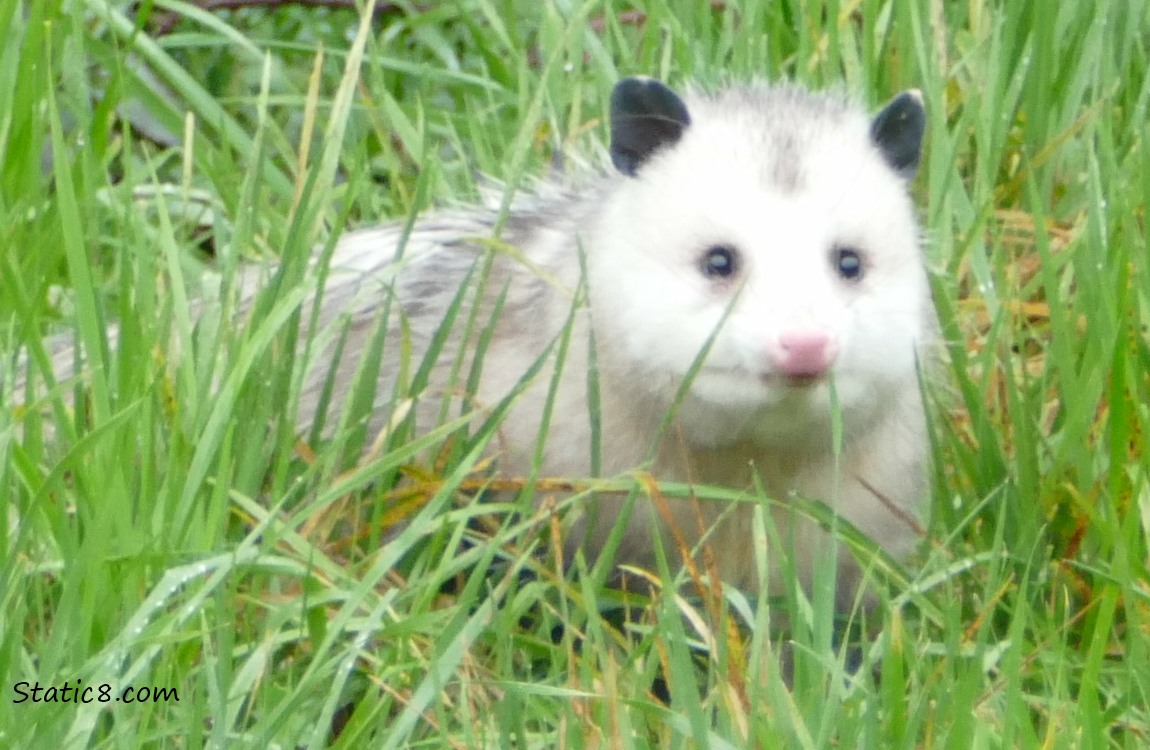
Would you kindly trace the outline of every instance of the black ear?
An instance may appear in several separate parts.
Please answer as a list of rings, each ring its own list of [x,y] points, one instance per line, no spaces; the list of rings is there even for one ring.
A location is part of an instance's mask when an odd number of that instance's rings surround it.
[[[617,83],[612,93],[610,110],[611,126],[610,154],[615,167],[625,175],[634,176],[641,165],[658,149],[675,143],[690,122],[688,111],[679,96],[660,82],[652,79],[634,77],[624,79]]]
[[[898,95],[873,119],[871,127],[871,138],[889,165],[906,180],[914,176],[920,161],[922,142],[925,130],[925,113],[921,91],[909,90]]]

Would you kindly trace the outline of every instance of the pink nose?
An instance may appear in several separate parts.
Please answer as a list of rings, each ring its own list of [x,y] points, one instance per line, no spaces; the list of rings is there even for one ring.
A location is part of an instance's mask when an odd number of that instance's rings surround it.
[[[833,363],[837,354],[837,342],[828,331],[817,329],[794,329],[784,331],[779,335],[776,346],[772,347],[770,352],[773,365],[783,374],[792,377],[813,377],[821,375],[827,371]]]

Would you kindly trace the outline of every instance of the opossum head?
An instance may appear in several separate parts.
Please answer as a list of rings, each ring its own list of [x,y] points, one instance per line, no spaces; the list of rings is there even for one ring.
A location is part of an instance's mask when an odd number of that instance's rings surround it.
[[[925,119],[920,94],[903,92],[872,119],[839,96],[810,94],[797,88],[751,87],[680,97],[656,80],[633,78],[619,82],[612,96],[611,157],[619,173],[587,251],[596,334],[612,349],[614,367],[654,389],[673,390],[687,376],[703,349],[708,351],[690,385],[681,416],[692,439],[713,444],[749,437],[782,443],[826,420],[836,402],[848,420],[874,418],[894,389],[915,388],[917,359],[931,333],[931,312],[915,214],[906,190],[919,162]]]

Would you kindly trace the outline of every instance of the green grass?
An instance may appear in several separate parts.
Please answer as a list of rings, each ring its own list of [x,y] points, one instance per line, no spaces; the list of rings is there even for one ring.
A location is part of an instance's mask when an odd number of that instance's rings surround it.
[[[355,13],[297,7],[212,14],[175,2],[0,2],[0,519],[0,743],[7,747],[326,746],[336,713],[346,720],[340,747],[1146,747],[1150,742],[1150,311],[1146,205],[1150,194],[1150,9],[1138,0],[1090,3],[942,2],[644,2],[539,2],[480,0],[410,5],[360,27]],[[312,249],[347,227],[408,218],[429,205],[476,199],[476,171],[513,183],[546,171],[556,150],[593,155],[605,137],[604,104],[613,81],[632,72],[706,84],[761,77],[845,88],[873,107],[903,88],[922,88],[929,113],[928,150],[916,185],[947,357],[931,378],[934,523],[910,582],[894,589],[853,678],[835,641],[827,596],[792,603],[794,690],[786,690],[774,665],[769,609],[731,590],[722,600],[659,596],[633,614],[627,638],[599,610],[612,596],[590,574],[561,577],[544,555],[556,528],[548,509],[515,516],[516,505],[460,503],[460,489],[474,486],[496,425],[450,423],[425,437],[395,431],[371,461],[362,461],[361,395],[329,439],[297,438],[294,407],[305,363],[293,354]],[[51,383],[38,403],[18,407],[11,377],[21,348],[33,381],[48,377],[46,333],[69,331],[92,359],[82,383]],[[176,688],[180,701],[102,704],[16,703],[18,682],[76,686]],[[236,318],[232,285],[238,264],[275,256],[285,260],[254,313]],[[405,493],[422,510],[385,545],[382,541]],[[187,301],[205,296],[222,302],[197,325]],[[156,31],[168,8],[188,13],[166,35]],[[662,671],[673,699],[664,705],[650,691]],[[111,320],[122,330],[115,347],[104,336]]]

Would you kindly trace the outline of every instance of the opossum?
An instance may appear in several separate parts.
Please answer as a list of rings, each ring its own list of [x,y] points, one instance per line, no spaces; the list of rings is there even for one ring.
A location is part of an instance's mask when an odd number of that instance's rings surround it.
[[[348,338],[336,367],[334,405],[340,403],[386,300],[389,304],[387,339],[409,341],[416,363],[425,353],[466,280],[475,288],[457,318],[493,321],[475,391],[460,394],[474,356],[474,341],[450,336],[420,400],[418,423],[427,427],[446,396],[482,409],[498,404],[551,346],[545,365],[513,403],[500,429],[498,467],[504,476],[611,477],[643,466],[657,480],[764,490],[775,500],[771,515],[787,545],[796,573],[809,585],[817,550],[828,548],[828,533],[786,508],[795,496],[820,500],[898,559],[914,550],[927,515],[927,442],[919,366],[935,341],[935,327],[915,210],[907,189],[919,163],[926,116],[919,93],[901,93],[872,118],[842,95],[754,83],[681,96],[654,79],[626,77],[611,93],[609,157],[614,171],[583,180],[550,180],[509,205],[435,211],[407,230],[398,224],[352,231],[337,243],[322,300],[321,322],[349,319]],[[722,581],[749,591],[778,587],[781,565],[771,564],[771,580],[762,582],[751,532],[754,505],[668,500],[669,519],[640,497],[625,524],[615,562],[654,569],[659,542],[672,558],[676,536],[692,547],[705,537]],[[570,527],[567,559],[578,549],[593,558],[605,544],[623,505],[622,499],[602,497]],[[399,371],[398,346],[390,346],[381,364],[373,428],[388,424]],[[300,421],[312,421],[328,374],[321,357],[301,396]],[[849,598],[861,574],[846,553],[840,555],[840,590]],[[565,360],[556,374],[554,342],[569,329]],[[458,356],[465,360],[461,378],[449,384]],[[593,457],[593,423],[598,426],[599,456]]]

